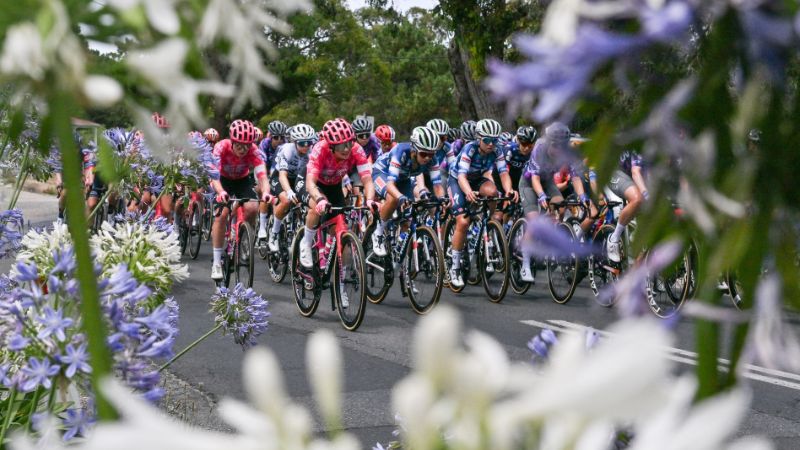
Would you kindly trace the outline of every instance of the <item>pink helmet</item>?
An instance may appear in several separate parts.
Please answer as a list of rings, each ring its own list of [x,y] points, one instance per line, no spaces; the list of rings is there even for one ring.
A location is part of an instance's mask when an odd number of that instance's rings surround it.
[[[350,124],[344,118],[336,118],[325,123],[322,129],[322,136],[329,144],[334,145],[349,142],[354,140],[355,136]]]
[[[160,128],[169,128],[170,126],[167,120],[157,112],[153,112],[152,117],[152,119],[159,129]]]
[[[245,144],[253,143],[256,137],[256,129],[250,121],[238,119],[231,124],[229,128],[229,136],[232,141]]]
[[[220,138],[219,132],[216,129],[212,128],[207,128],[203,133],[204,138],[211,143],[216,143]]]

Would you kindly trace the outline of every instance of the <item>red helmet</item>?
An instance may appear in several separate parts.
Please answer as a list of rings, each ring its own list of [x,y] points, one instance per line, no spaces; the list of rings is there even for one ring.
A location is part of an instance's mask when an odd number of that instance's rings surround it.
[[[256,127],[254,127],[255,133],[255,141],[258,142],[262,140],[264,136],[263,132],[260,128]]]
[[[245,144],[249,144],[254,142],[256,137],[256,129],[250,121],[238,119],[231,124],[229,128],[229,136],[232,141]]]
[[[170,126],[167,120],[157,112],[153,112],[152,117],[152,119],[159,129],[160,128],[169,128]]]
[[[376,128],[375,135],[382,143],[392,143],[395,139],[395,131],[388,125],[381,125]]]
[[[203,133],[204,138],[211,143],[216,143],[220,138],[219,132],[216,129],[212,128],[207,128]]]
[[[334,145],[349,142],[355,139],[354,133],[349,123],[344,118],[336,118],[325,123],[322,129],[322,136],[329,144]]]

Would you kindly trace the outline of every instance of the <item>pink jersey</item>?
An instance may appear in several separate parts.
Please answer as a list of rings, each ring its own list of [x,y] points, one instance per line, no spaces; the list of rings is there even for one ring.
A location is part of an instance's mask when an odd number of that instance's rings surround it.
[[[357,143],[353,143],[349,158],[345,160],[339,160],[334,157],[328,143],[323,139],[313,146],[307,167],[307,175],[315,175],[319,184],[332,185],[340,184],[345,176],[352,172],[355,167],[360,177],[371,175],[371,165],[362,147]]]
[[[213,152],[214,158],[218,163],[218,170],[221,177],[228,179],[241,179],[247,177],[250,173],[251,167],[256,174],[256,178],[260,179],[266,176],[266,169],[264,161],[258,155],[258,147],[254,144],[250,144],[248,151],[243,157],[239,158],[234,152],[232,148],[232,141],[229,139],[225,139],[215,144]]]

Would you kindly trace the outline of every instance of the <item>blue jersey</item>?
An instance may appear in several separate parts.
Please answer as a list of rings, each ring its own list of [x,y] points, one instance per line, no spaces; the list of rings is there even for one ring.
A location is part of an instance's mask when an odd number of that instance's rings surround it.
[[[520,146],[515,142],[510,142],[504,147],[506,161],[513,185],[517,184],[530,158],[530,154],[522,154],[520,151]]]
[[[411,156],[411,143],[399,143],[389,152],[385,153],[379,157],[373,168],[374,171],[378,171],[386,175],[387,181],[397,182],[411,179],[427,171],[430,175],[433,184],[441,184],[441,176],[438,163],[434,158],[427,165],[422,165],[415,163]]]
[[[642,168],[644,167],[641,155],[634,151],[626,150],[620,157],[620,169],[628,175],[631,176],[633,167],[638,167]]]
[[[438,150],[435,155],[436,162],[441,166],[445,166],[450,167],[456,165],[456,155],[450,143],[445,142],[442,148]]]
[[[275,159],[278,152],[278,148],[272,147],[272,139],[268,136],[261,141],[258,146],[258,151],[259,155],[265,163],[268,171],[271,172],[275,166]]]
[[[479,151],[479,142],[475,141],[467,144],[463,147],[457,158],[457,164],[450,168],[450,176],[456,178],[462,174],[466,175],[468,179],[478,179],[486,172],[496,168],[499,173],[504,173],[508,171],[505,159],[504,150],[496,145],[490,153],[484,155]]]

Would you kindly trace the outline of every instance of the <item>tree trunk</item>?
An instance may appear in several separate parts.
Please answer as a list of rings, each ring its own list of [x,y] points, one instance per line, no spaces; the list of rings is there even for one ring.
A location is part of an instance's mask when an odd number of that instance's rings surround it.
[[[514,120],[508,118],[503,107],[491,101],[489,94],[483,87],[480,80],[476,80],[470,67],[470,57],[468,52],[453,38],[448,48],[448,56],[451,72],[453,76],[456,90],[456,98],[459,110],[463,118],[477,120],[484,118],[492,118],[499,121],[505,130],[510,130],[515,127]]]

